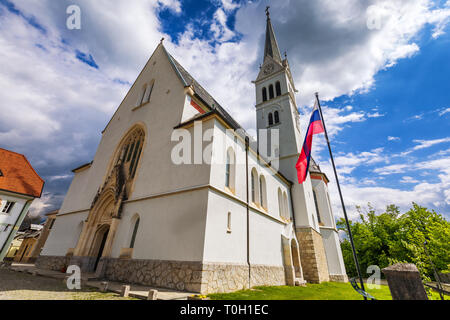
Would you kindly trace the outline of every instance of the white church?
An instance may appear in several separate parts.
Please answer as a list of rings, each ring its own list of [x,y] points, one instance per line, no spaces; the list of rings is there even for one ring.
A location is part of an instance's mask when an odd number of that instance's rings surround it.
[[[255,82],[257,128],[279,133],[278,142],[268,142],[267,150],[275,150],[276,160],[261,155],[258,146],[232,117],[220,105],[167,51],[161,41],[102,133],[102,138],[92,162],[73,170],[74,177],[47,241],[36,263],[39,268],[61,270],[70,265],[79,265],[82,272],[95,273],[99,278],[200,293],[227,292],[260,285],[300,285],[306,282],[347,281],[339,239],[328,193],[328,179],[312,159],[307,180],[302,185],[298,184],[295,165],[303,143],[295,97],[296,90],[287,59],[281,56],[268,13],[263,65]],[[209,150],[210,162],[197,159],[196,151],[179,150],[180,143],[187,141],[194,149]],[[193,142],[199,129],[210,134],[199,147]],[[173,160],[174,153],[189,159],[191,163],[179,163]]]

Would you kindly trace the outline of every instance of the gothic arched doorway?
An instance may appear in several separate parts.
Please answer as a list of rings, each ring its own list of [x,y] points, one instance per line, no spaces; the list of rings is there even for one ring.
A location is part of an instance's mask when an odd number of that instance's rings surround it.
[[[92,243],[90,256],[96,257],[95,258],[94,270],[96,270],[99,262],[103,254],[106,243],[108,237],[110,226],[108,225],[103,225],[98,228],[98,229],[95,235],[93,243]]]

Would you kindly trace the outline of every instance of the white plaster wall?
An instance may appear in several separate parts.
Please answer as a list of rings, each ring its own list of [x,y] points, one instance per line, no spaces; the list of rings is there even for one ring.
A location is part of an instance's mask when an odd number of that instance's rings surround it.
[[[317,200],[320,214],[322,222],[323,222],[324,226],[334,228],[336,227],[335,221],[329,201],[329,199],[327,196],[328,192],[328,188],[323,180],[311,179],[313,188],[316,192]]]
[[[109,172],[114,152],[121,140],[131,127],[139,122],[146,128],[146,143],[143,150],[134,185],[134,190],[130,199],[134,199],[193,185],[197,185],[209,182],[209,170],[205,170],[199,165],[174,166],[171,160],[171,149],[179,142],[171,142],[171,136],[174,127],[180,123],[185,102],[184,87],[170,64],[163,50],[160,46],[154,53],[144,69],[112,118],[103,134],[93,161],[92,167],[86,171],[86,177],[73,179],[75,186],[70,188],[60,214],[89,208],[97,191],[103,184]],[[152,95],[149,103],[133,111],[144,84],[155,79]],[[83,188],[83,192],[78,192],[79,188]]]
[[[277,266],[282,266],[283,263],[281,235],[283,231],[284,224],[272,220],[258,213],[251,211],[250,214],[250,260],[251,264],[257,264]]]
[[[288,205],[289,215],[291,215],[292,210],[291,206],[289,185],[283,180],[272,170],[268,168],[257,160],[255,153],[249,151],[248,164],[248,183],[246,180],[246,161],[245,142],[235,138],[231,134],[226,134],[224,126],[216,120],[215,125],[213,151],[211,169],[210,184],[219,189],[231,194],[230,192],[225,189],[225,182],[226,178],[225,174],[226,166],[226,151],[231,146],[235,152],[236,160],[235,185],[235,196],[239,199],[245,202],[247,196],[247,182],[249,191],[249,201],[251,201],[251,173],[253,168],[255,168],[259,177],[263,174],[266,182],[267,210],[259,208],[272,216],[278,218],[280,217],[280,213],[278,201],[278,187],[288,195]],[[259,182],[257,187],[259,189]]]
[[[116,233],[112,250],[112,257],[117,258],[122,248],[128,248],[130,243],[130,231],[132,227],[132,219],[137,212],[141,218],[133,252],[133,259],[167,260],[186,261],[202,261],[203,252],[207,205],[207,190],[203,189],[195,191],[185,192],[157,198],[125,203],[122,218]]]
[[[325,228],[321,228],[321,231],[327,260],[328,268],[330,275],[342,275],[346,274],[345,266],[344,263],[342,253],[340,246],[338,233],[336,230]]]
[[[247,239],[246,235],[247,225],[247,217],[245,205],[237,201],[234,201],[216,192],[209,192],[208,207],[205,236],[204,261],[211,262],[218,262],[247,264]],[[231,212],[231,233],[227,233],[228,213]]]
[[[42,256],[65,256],[69,248],[75,248],[82,230],[82,222],[87,219],[88,212],[86,211],[80,213],[64,215],[59,215],[56,219],[41,253]]]
[[[309,173],[302,185],[298,183],[297,172],[295,166],[297,161],[297,157],[291,157],[282,160],[280,165],[285,176],[293,182],[292,195],[294,206],[295,218],[297,227],[311,227],[320,233],[316,212],[312,190],[312,185]]]
[[[224,195],[215,191],[209,191],[208,214],[206,226],[204,258],[205,262],[217,262],[243,264],[247,264],[247,213],[245,204],[231,199]],[[249,232],[250,242],[250,263],[255,264],[278,266],[283,266],[281,240],[281,234],[285,224],[279,221],[276,221],[265,215],[250,209],[250,228]],[[231,233],[227,233],[228,221],[228,212],[231,212]]]
[[[0,193],[0,251],[3,246],[16,222],[26,202],[26,199],[4,193]],[[7,214],[1,212],[6,204],[7,201],[15,202],[15,204],[11,210],[11,212]],[[4,231],[6,225],[10,225],[6,231]]]
[[[86,202],[86,197],[85,192],[89,185],[90,169],[85,169],[85,170],[74,174],[72,181],[62,205],[58,213],[61,214],[72,212],[79,210],[84,210],[89,209],[90,203]],[[81,207],[83,203],[84,207]]]

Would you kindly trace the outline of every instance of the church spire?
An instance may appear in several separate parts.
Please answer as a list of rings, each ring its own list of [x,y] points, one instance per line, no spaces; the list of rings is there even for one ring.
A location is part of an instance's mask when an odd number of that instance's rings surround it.
[[[278,45],[270,19],[269,6],[267,6],[266,9],[267,20],[266,35],[265,45],[264,56],[264,61],[268,55],[269,56],[279,63],[282,63],[282,60],[280,52]]]

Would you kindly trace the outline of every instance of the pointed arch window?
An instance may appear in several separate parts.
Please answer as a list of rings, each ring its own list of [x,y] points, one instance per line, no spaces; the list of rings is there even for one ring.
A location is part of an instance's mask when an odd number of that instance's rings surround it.
[[[277,112],[276,110],[274,113],[274,123],[276,124],[280,123],[279,114],[278,110]]]
[[[322,223],[319,210],[317,195],[315,190],[313,190],[313,194],[316,210],[318,222],[320,224]]]
[[[227,219],[227,233],[231,233],[232,231],[231,216],[231,212],[228,212]]]
[[[272,84],[269,86],[269,99],[273,99],[274,97],[274,88]]]
[[[127,167],[129,177],[134,178],[139,161],[141,156],[144,140],[145,135],[144,131],[140,128],[138,128],[131,133],[128,137],[123,144],[122,151],[120,156],[117,162],[123,164],[126,169]]]
[[[145,84],[142,89],[136,107],[138,107],[149,102],[153,89],[154,85],[154,81],[149,84]]]
[[[265,209],[267,209],[267,200],[266,187],[266,183],[265,179],[263,175],[261,175],[260,178],[260,202],[261,206]]]
[[[281,85],[279,81],[277,81],[276,84],[276,95],[277,97],[281,95]]]
[[[289,209],[287,193],[285,192],[283,192],[283,201],[284,213],[284,217],[287,219],[289,219],[290,214],[289,213]]]
[[[262,96],[263,102],[267,101],[267,89],[264,87],[262,90]]]
[[[130,243],[130,248],[134,248],[136,237],[138,230],[140,221],[140,217],[138,215],[135,220],[134,227],[133,226],[133,231]]]
[[[268,118],[268,125],[271,126],[272,126],[274,122],[273,121],[273,114],[271,113],[269,113]]]
[[[254,170],[253,168],[251,175],[251,186],[252,202],[256,204],[257,203],[259,198],[258,195],[259,195],[258,188],[258,175],[255,168]]]
[[[230,147],[227,152],[226,162],[225,175],[225,186],[231,190],[233,192],[234,192],[235,184],[235,157],[234,150]]]
[[[278,188],[278,199],[279,211],[279,215],[282,217],[284,217],[283,200],[282,199],[282,192],[280,188]]]

